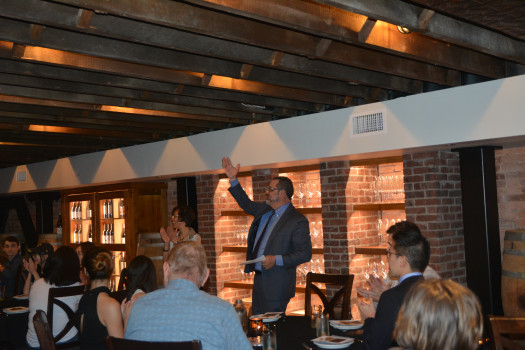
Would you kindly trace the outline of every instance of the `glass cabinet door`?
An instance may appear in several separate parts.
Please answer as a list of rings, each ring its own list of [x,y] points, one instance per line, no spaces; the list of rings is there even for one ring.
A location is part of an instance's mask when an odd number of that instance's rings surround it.
[[[79,243],[87,241],[93,241],[93,233],[94,229],[93,224],[93,202],[91,198],[83,197],[85,198],[80,197],[76,198],[72,198],[68,203],[69,209],[69,241],[72,243]]]
[[[126,214],[126,201],[124,193],[115,193],[111,196],[106,196],[98,199],[98,207],[100,215],[99,219],[100,223],[99,242],[103,244],[125,244],[126,238],[126,228],[125,224]]]

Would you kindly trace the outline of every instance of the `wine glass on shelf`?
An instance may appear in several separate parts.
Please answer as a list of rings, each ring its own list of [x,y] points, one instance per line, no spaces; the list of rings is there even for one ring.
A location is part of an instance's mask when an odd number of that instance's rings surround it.
[[[383,221],[381,217],[378,221],[377,227],[379,239],[379,244],[380,246],[383,242],[382,227],[382,225]]]

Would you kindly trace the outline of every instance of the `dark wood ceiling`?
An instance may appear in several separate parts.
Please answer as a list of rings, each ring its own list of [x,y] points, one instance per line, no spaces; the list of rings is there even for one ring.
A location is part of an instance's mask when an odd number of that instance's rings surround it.
[[[194,0],[182,1],[160,0],[56,0],[1,0],[0,8],[0,168],[133,145],[374,102],[525,73],[525,7],[522,0],[458,0],[454,1],[428,0],[403,1],[395,0]],[[402,35],[397,25],[411,32]]]

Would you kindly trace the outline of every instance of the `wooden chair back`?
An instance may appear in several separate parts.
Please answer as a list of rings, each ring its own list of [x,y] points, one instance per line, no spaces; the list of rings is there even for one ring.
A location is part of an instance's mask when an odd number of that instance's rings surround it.
[[[66,314],[68,318],[68,321],[64,329],[60,331],[54,339],[55,343],[58,343],[76,324],[76,310],[72,310],[68,305],[58,298],[80,295],[83,295],[85,291],[85,285],[79,285],[81,286],[76,286],[56,288],[50,288],[49,290],[47,310],[47,316],[49,320],[50,328],[53,335],[53,313],[54,305],[56,305],[62,309]],[[71,342],[69,343],[57,345],[57,347],[68,347],[77,345],[79,342]]]
[[[496,350],[523,350],[523,344],[519,345],[514,341],[516,340],[525,339],[525,318],[517,317],[506,317],[489,315],[491,344],[491,349]]]
[[[37,310],[33,318],[33,322],[36,334],[40,344],[40,348],[43,350],[56,350],[55,344],[50,326],[45,312],[41,310]]]
[[[323,303],[324,313],[329,315],[331,319],[337,319],[334,309],[339,302],[342,301],[342,311],[339,319],[350,319],[351,304],[350,299],[354,277],[354,275],[317,274],[311,272],[307,274],[305,298],[305,315],[310,316],[312,312],[312,304],[311,300],[312,292],[318,295],[322,302]],[[313,283],[323,283],[326,285],[331,285],[342,286],[334,295],[330,301],[320,288]]]
[[[202,345],[200,340],[185,341],[177,342],[158,342],[142,341],[119,338],[112,337],[107,335],[105,339],[107,350],[147,350],[151,349],[160,350],[202,350]]]

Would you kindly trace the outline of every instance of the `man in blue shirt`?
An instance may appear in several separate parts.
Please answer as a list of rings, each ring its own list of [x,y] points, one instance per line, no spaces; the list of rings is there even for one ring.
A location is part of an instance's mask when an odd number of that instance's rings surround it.
[[[130,312],[124,338],[145,341],[180,341],[201,340],[203,350],[252,350],[251,345],[243,331],[238,317],[232,305],[216,297],[199,290],[204,284],[209,276],[204,248],[198,243],[192,242],[184,242],[175,244],[163,266],[165,288],[147,294],[134,302]],[[126,304],[125,316],[131,306]]]
[[[359,301],[358,306],[365,323],[363,329],[364,350],[385,350],[395,345],[393,339],[393,332],[398,313],[405,297],[412,286],[423,279],[423,272],[428,264],[430,255],[430,249],[428,241],[421,233],[416,224],[407,221],[403,221],[389,227],[389,246],[387,252],[389,264],[389,276],[394,277],[399,277],[399,285],[382,293],[380,297],[376,310],[373,303],[369,304]]]
[[[267,199],[265,203],[253,202],[246,194],[237,180],[240,165],[233,166],[229,157],[222,158],[223,167],[231,185],[229,192],[243,210],[254,218],[249,230],[246,260],[264,259],[254,264],[246,265],[245,272],[255,272],[252,296],[252,314],[259,314],[267,312],[284,312],[290,300],[295,294],[297,265],[310,261],[312,255],[312,248],[308,221],[305,216],[298,212],[291,203],[294,190],[292,181],[286,177],[277,177],[272,180],[266,190]]]

